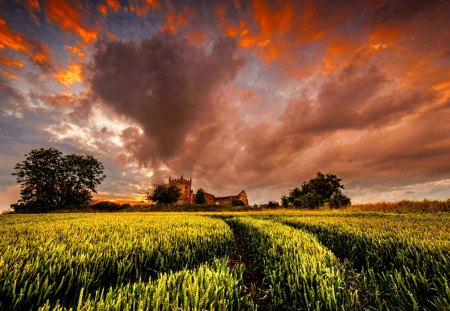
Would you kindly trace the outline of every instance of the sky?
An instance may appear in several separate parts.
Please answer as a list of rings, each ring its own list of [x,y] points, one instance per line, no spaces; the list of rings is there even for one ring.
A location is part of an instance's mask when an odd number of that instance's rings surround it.
[[[182,175],[193,180],[193,190],[201,188],[218,196],[236,194],[244,188],[252,205],[276,200],[320,171],[341,177],[347,193],[356,203],[410,199],[444,199],[450,196],[450,2],[429,0],[291,1],[242,0],[224,1],[127,0],[78,1],[62,0],[2,0],[0,4],[0,210],[18,199],[19,188],[11,172],[31,149],[55,147],[65,153],[91,153],[104,164],[107,177],[98,188],[97,199],[140,200],[152,185]]]

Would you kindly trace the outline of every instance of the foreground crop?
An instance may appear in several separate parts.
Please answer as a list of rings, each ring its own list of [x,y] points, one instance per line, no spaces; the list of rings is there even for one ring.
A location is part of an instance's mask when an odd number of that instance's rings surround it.
[[[450,304],[450,218],[448,214],[410,214],[406,215],[337,213],[321,214],[302,213],[292,214],[253,215],[232,213],[226,215],[122,213],[112,214],[7,215],[0,216],[0,310],[253,310],[359,310],[370,309],[393,310],[446,310]]]

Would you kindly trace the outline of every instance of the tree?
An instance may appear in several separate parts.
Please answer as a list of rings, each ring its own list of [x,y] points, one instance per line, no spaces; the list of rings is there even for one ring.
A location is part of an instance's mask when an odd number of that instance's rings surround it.
[[[72,154],[66,155],[54,148],[42,148],[33,150],[25,155],[25,160],[16,164],[14,175],[21,186],[19,202],[10,206],[17,211],[48,211],[67,208],[68,207],[83,207],[91,201],[92,197],[91,192],[96,192],[95,188],[98,186],[105,177],[102,163],[90,155],[82,155]]]
[[[329,200],[329,206],[338,208],[336,207],[346,206],[351,204],[351,199],[348,197],[339,192],[338,193],[334,193],[330,199]]]
[[[157,202],[159,204],[172,204],[176,203],[181,195],[181,191],[178,186],[162,183],[160,184],[155,184],[152,193],[148,193],[147,195],[147,199],[150,200]]]
[[[289,198],[285,195],[284,194],[281,198],[281,205],[284,207],[288,207],[290,202],[289,203]]]
[[[287,199],[294,207],[315,208],[326,205],[333,207],[339,207],[351,204],[351,199],[342,193],[343,185],[340,178],[333,174],[323,174],[319,171],[315,177],[306,182],[303,182],[300,188],[296,187],[289,192]]]
[[[195,203],[198,204],[206,204],[206,196],[205,192],[201,187],[197,192],[195,198]]]
[[[276,208],[280,206],[279,202],[275,201],[269,201],[267,206],[270,208]]]

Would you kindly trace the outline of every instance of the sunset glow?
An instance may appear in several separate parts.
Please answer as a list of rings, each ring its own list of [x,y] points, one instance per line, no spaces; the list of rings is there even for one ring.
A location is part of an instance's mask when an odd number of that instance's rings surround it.
[[[96,198],[127,202],[140,202],[153,184],[181,174],[193,180],[193,189],[204,188],[219,196],[246,190],[251,204],[275,200],[319,171],[333,173],[343,178],[346,190],[355,203],[407,199],[442,199],[450,196],[450,2],[413,0],[345,1],[278,1],[262,0],[240,1],[110,0],[88,1],[53,0],[5,1],[0,4],[0,210],[5,209],[19,197],[12,168],[33,148],[54,147],[66,153],[90,153],[104,164],[106,177]]]

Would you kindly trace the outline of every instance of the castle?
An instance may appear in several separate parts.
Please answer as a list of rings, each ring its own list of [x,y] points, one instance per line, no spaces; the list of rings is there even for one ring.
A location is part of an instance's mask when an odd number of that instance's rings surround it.
[[[180,198],[178,199],[177,204],[195,204],[195,195],[192,189],[191,190],[192,179],[187,180],[183,178],[181,174],[181,178],[173,179],[169,178],[169,185],[175,185],[180,188],[181,192]],[[233,202],[240,200],[247,206],[249,205],[247,196],[245,191],[243,190],[236,195],[220,197],[215,197],[215,195],[205,192],[206,204],[209,205],[219,204],[222,205],[232,205]]]

